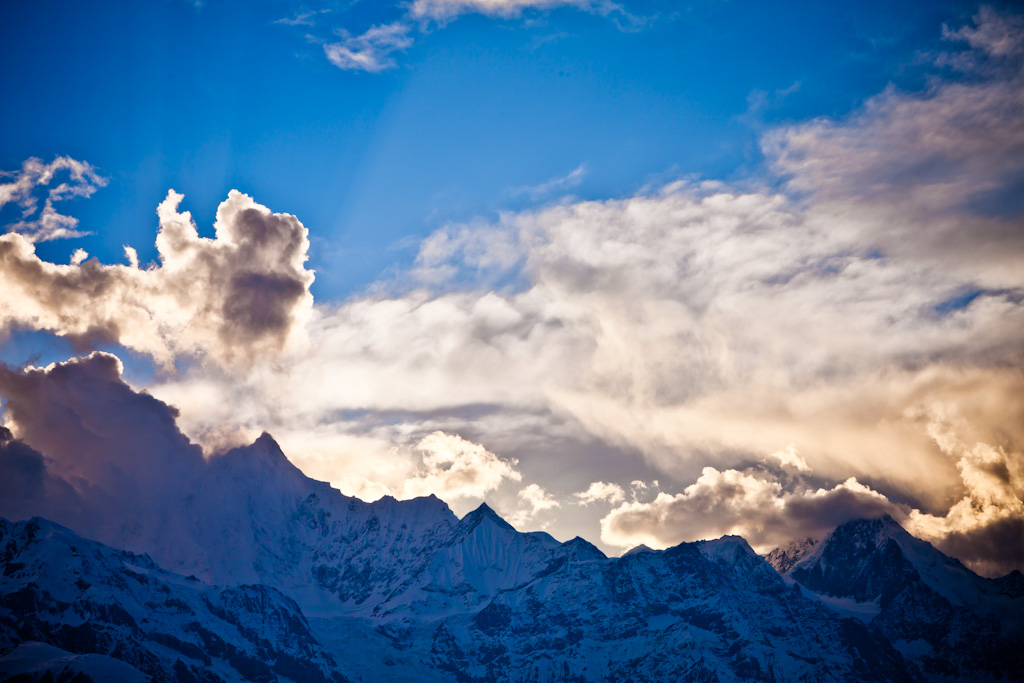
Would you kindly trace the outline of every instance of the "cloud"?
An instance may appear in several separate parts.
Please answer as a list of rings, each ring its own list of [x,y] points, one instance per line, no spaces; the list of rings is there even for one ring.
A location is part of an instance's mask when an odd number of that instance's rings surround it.
[[[599,481],[591,483],[587,490],[574,494],[581,504],[588,505],[595,502],[602,501],[612,504],[620,503],[625,500],[625,493],[620,485],[614,484]],[[638,484],[643,488],[647,487],[643,482],[634,482],[634,484]]]
[[[665,548],[682,542],[717,538],[729,534],[741,535],[757,550],[764,552],[797,538],[821,538],[839,524],[851,519],[876,517],[886,514],[903,517],[899,507],[889,502],[884,496],[851,478],[831,488],[785,490],[781,482],[767,473],[746,473],[735,470],[720,471],[706,466],[698,480],[676,495],[661,493],[650,503],[628,502],[611,511],[601,522],[601,538],[606,543],[623,548],[630,548],[642,544],[655,548]]]
[[[78,219],[61,214],[54,209],[54,202],[80,197],[89,197],[99,188],[107,185],[108,180],[100,175],[92,165],[63,155],[46,164],[34,157],[23,162],[22,169],[17,172],[0,173],[0,178],[13,178],[12,182],[0,183],[0,210],[8,203],[18,204],[22,211],[22,220],[7,226],[8,230],[19,233],[29,242],[39,242],[57,239],[78,237],[88,234],[77,229]],[[66,171],[69,179],[49,189],[41,212],[37,213],[38,205],[37,189],[49,185],[59,175]]]
[[[410,16],[417,19],[428,19],[436,21],[450,20],[462,14],[477,13],[490,16],[507,17],[519,16],[525,9],[546,9],[561,6],[570,6],[588,10],[596,4],[603,8],[610,6],[612,3],[595,3],[588,0],[414,0],[410,9]]]
[[[935,401],[917,417],[927,421],[928,430],[944,453],[955,459],[964,490],[963,496],[943,515],[928,514],[915,510],[911,512],[906,524],[909,531],[932,542],[982,573],[995,575],[1005,573],[1024,564],[1024,546],[1020,532],[1024,527],[1024,454],[1018,444],[994,445],[975,440],[977,435],[974,425],[954,403]],[[1012,399],[1008,419],[1024,419],[1020,398]]]
[[[225,365],[243,363],[258,355],[280,351],[289,341],[302,337],[301,325],[313,302],[308,290],[314,275],[304,267],[309,243],[306,230],[294,216],[273,213],[236,190],[218,207],[214,239],[200,237],[189,213],[176,210],[183,196],[172,191],[158,209],[160,227],[156,240],[161,265],[140,270],[136,253],[126,246],[129,267],[75,259],[67,266],[41,261],[28,238],[12,233],[0,237],[0,324],[5,328],[23,326],[81,340],[98,339],[115,342],[147,354],[168,368],[177,357],[202,355]]]
[[[504,480],[520,481],[522,476],[515,468],[517,461],[502,459],[482,446],[468,441],[456,435],[446,434],[438,431],[423,437],[416,446],[416,450],[422,454],[423,469],[413,477],[406,480],[402,488],[402,497],[409,498],[434,494],[443,499],[470,497],[479,498],[501,485]]]
[[[43,455],[23,442],[15,439],[9,429],[0,426],[0,516],[11,519],[22,519],[37,515],[52,519],[80,517],[83,513],[82,506],[74,489],[67,482],[51,473]]]
[[[777,459],[783,468],[792,468],[796,470],[805,472],[810,469],[806,462],[797,452],[794,444],[789,444],[786,448],[772,453],[771,457]]]
[[[943,32],[947,39],[966,42],[973,48],[988,56],[1000,59],[1010,59],[1024,55],[1024,20],[1019,16],[1001,14],[991,7],[983,5],[975,17],[976,26],[964,26],[957,30],[951,30],[944,25]]]
[[[513,526],[520,528],[534,521],[537,515],[542,512],[560,507],[560,503],[556,500],[546,491],[536,483],[531,483],[519,491],[517,497],[519,503],[526,505],[510,515],[508,520]]]
[[[1024,248],[1024,233],[1019,228],[1024,170],[1024,26],[1020,17],[1003,15],[985,7],[975,19],[979,25],[945,33],[952,42],[966,42],[974,49],[938,55],[937,63],[972,70],[970,79],[934,78],[923,93],[907,93],[890,86],[843,121],[823,118],[769,132],[762,141],[765,153],[777,172],[787,177],[790,191],[813,195],[818,212],[836,217],[853,216],[856,228],[886,254],[911,259],[944,259],[952,269],[968,271],[987,287],[1019,286],[1017,259]]]
[[[414,271],[342,303],[310,306],[305,231],[294,217],[275,214],[234,192],[220,209],[217,239],[201,240],[173,194],[161,207],[160,266],[149,270],[84,261],[78,267],[43,263],[19,235],[0,237],[0,308],[6,321],[74,335],[104,334],[167,363],[180,354],[208,354],[229,368],[206,367],[154,381],[151,392],[179,409],[182,430],[212,450],[265,429],[274,432],[294,460],[345,490],[363,495],[444,491],[456,499],[491,492],[536,468],[552,490],[578,491],[592,480],[661,479],[663,492],[653,500],[621,502],[608,523],[607,542],[665,544],[704,534],[743,533],[759,546],[810,535],[852,515],[892,514],[979,567],[989,557],[1003,568],[1019,561],[993,550],[1020,522],[1018,465],[1024,437],[1021,331],[1024,327],[1024,209],[1010,200],[1019,169],[1021,75],[1010,58],[969,46],[964,52],[985,68],[957,81],[944,70],[922,94],[887,91],[844,120],[819,120],[778,129],[765,138],[769,162],[787,180],[781,191],[711,182],[671,184],[632,196],[504,213],[494,222],[447,226],[424,241]],[[425,451],[409,447],[436,432],[446,436]],[[231,370],[241,347],[251,364],[243,374]],[[773,475],[750,468],[777,461],[783,470]],[[611,454],[584,480],[594,453]],[[248,283],[253,264],[269,286]],[[982,14],[978,31],[997,19]]]
[[[911,532],[985,575],[999,576],[1023,565],[1024,555],[1017,532],[1024,528],[1024,452],[972,440],[978,436],[978,422],[965,415],[959,404],[934,397],[907,418],[919,421],[943,453],[955,460],[964,493],[942,514],[927,513],[905,504],[898,504],[852,478],[829,488],[808,486],[803,480],[777,476],[765,471],[717,470],[707,466],[696,482],[677,495],[661,494],[653,501],[625,503],[602,519],[602,541],[627,549],[641,543],[657,548],[734,533],[743,536],[762,552],[799,538],[820,538],[836,525],[852,519],[892,514]],[[1024,413],[1019,398],[1008,397],[1003,409],[1006,424],[1018,424]],[[784,470],[793,466],[793,448],[774,453]],[[985,388],[975,386],[967,405],[976,406],[986,400]],[[809,474],[809,467],[801,460],[800,473]]]
[[[173,500],[192,489],[205,463],[200,449],[179,432],[175,424],[176,411],[151,396],[134,392],[121,379],[121,363],[115,356],[95,352],[88,357],[22,371],[0,365],[0,394],[5,400],[5,427],[0,434],[0,466],[7,488],[27,487],[23,494],[12,490],[0,500],[0,515],[15,518],[39,515],[110,540],[117,537],[122,526],[150,522]]]
[[[151,389],[180,408],[186,432],[199,435],[222,424],[275,432],[298,461],[310,450],[338,471],[359,467],[359,434],[370,434],[375,452],[437,430],[462,433],[520,459],[522,469],[569,444],[597,444],[622,458],[603,478],[627,480],[642,463],[670,489],[702,481],[691,498],[670,496],[664,510],[689,510],[705,487],[743,484],[751,496],[772,494],[786,502],[776,521],[754,534],[759,543],[807,533],[809,523],[792,521],[802,506],[821,506],[835,520],[859,510],[868,512],[901,504],[941,519],[968,493],[959,458],[939,448],[924,417],[938,401],[949,405],[969,424],[967,444],[983,443],[1014,457],[1024,442],[1024,420],[1016,407],[1024,390],[1020,346],[1024,318],[1024,251],[1021,215],[1004,196],[1017,178],[1019,73],[1004,66],[966,80],[935,79],[924,93],[886,92],[843,121],[823,120],[781,128],[765,138],[771,166],[788,180],[781,192],[751,186],[743,192],[719,182],[675,183],[627,197],[503,213],[496,221],[447,226],[424,241],[413,272],[344,303],[314,308],[306,327],[310,351],[288,353],[240,378],[212,374],[172,379]],[[775,491],[745,469],[753,462],[789,463],[787,477],[811,471],[824,485]],[[579,491],[580,460],[567,458],[556,485]],[[724,516],[708,533],[739,528],[724,506],[708,512]],[[348,485],[371,488],[375,473],[361,471]],[[1014,519],[1016,507],[1001,498],[993,503]],[[961,532],[941,525],[930,539]],[[991,211],[1002,196],[1002,214]]]
[[[376,73],[395,66],[395,62],[390,55],[396,51],[406,50],[413,45],[413,39],[409,35],[412,28],[408,23],[397,21],[390,24],[373,26],[362,34],[354,36],[344,33],[340,42],[328,43],[324,45],[324,52],[331,63],[340,68],[347,70],[356,70]]]
[[[535,201],[556,192],[562,192],[578,186],[587,172],[586,166],[581,164],[564,176],[556,177],[537,185],[515,188],[509,191],[510,195],[515,196],[524,195]]]
[[[323,9],[319,10],[313,10],[301,12],[292,17],[280,18],[273,23],[277,24],[291,26],[299,26],[312,27],[316,25],[315,19],[318,15],[330,12],[332,9]]]
[[[211,501],[196,502],[197,496],[218,493],[226,483],[219,479],[224,458],[239,457],[238,453],[206,456],[177,427],[178,410],[146,393],[135,391],[123,381],[121,361],[109,353],[96,353],[40,368],[15,369],[0,364],[0,394],[3,398],[5,424],[0,431],[0,515],[18,520],[39,514],[106,542],[143,544],[155,537],[173,537],[186,555],[195,520],[188,515],[204,514]],[[480,445],[454,435],[437,431],[426,435],[404,453],[411,461],[393,492],[403,499],[434,494],[459,504],[465,498],[482,498],[506,482],[521,482],[515,459],[501,458]],[[536,512],[555,506],[537,486],[528,486],[519,496]],[[374,468],[389,469],[388,454],[363,450],[359,456]],[[288,473],[275,469],[274,480],[262,482],[268,492],[289,490]],[[255,445],[270,441],[268,436],[261,436]]]
[[[311,41],[323,43],[324,52],[330,62],[341,69],[378,73],[397,66],[392,53],[406,50],[414,44],[413,32],[428,34],[434,25],[442,26],[461,15],[474,13],[492,17],[512,18],[520,16],[525,10],[539,10],[565,6],[620,17],[622,30],[633,30],[644,23],[645,19],[630,15],[620,6],[608,0],[415,0],[410,4],[400,4],[402,12],[393,14],[395,21],[372,26],[363,33],[353,34],[343,28],[334,31],[342,40],[319,41],[315,36],[307,36]],[[314,27],[315,12],[304,12],[292,18],[278,20],[274,23],[292,26]],[[556,185],[547,191],[560,189]],[[573,177],[568,186],[576,183]]]

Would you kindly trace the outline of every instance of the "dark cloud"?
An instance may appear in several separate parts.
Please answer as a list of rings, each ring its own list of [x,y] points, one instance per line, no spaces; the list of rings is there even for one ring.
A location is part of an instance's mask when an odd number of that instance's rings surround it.
[[[142,501],[151,497],[157,499],[195,474],[203,464],[203,452],[180,432],[174,422],[178,414],[173,408],[148,394],[135,392],[121,380],[121,361],[113,355],[99,352],[41,369],[15,370],[0,366],[0,393],[6,400],[6,417],[19,438],[47,456],[46,464],[48,473],[69,482],[94,489],[113,499]]]
[[[0,365],[0,396],[4,397],[7,423],[17,439],[8,439],[2,448],[3,467],[8,483],[17,479],[25,489],[24,495],[4,497],[3,514],[21,518],[37,514],[101,536],[125,525],[142,524],[159,516],[170,503],[194,485],[205,464],[201,450],[180,433],[175,424],[176,410],[147,394],[135,392],[121,380],[119,359],[108,354],[97,353],[41,369],[17,370]]]
[[[934,544],[945,553],[959,559],[981,574],[989,576],[1000,576],[1024,567],[1024,517],[1005,517],[984,525],[961,531],[953,532],[938,540]]]
[[[48,470],[45,458],[36,450],[14,437],[8,429],[0,426],[0,516],[10,519],[20,519],[36,515],[67,521],[79,516],[82,511],[80,502],[73,488],[60,478],[52,475]]]

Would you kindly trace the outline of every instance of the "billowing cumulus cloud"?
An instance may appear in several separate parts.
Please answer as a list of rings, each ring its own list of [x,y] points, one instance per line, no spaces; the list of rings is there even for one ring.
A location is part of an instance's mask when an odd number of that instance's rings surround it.
[[[916,534],[931,541],[983,573],[1000,574],[1024,564],[1024,484],[1024,455],[1018,442],[998,445],[977,441],[978,434],[972,423],[956,405],[938,401],[930,405],[921,417],[927,421],[927,428],[941,450],[955,460],[963,483],[963,496],[943,516],[911,511],[906,527]],[[1008,418],[1019,420],[1024,418],[1019,394],[1009,399]]]
[[[177,211],[183,196],[172,191],[158,209],[160,225],[156,240],[160,264],[142,270],[134,250],[126,248],[129,265],[104,265],[94,260],[73,259],[71,265],[57,265],[39,259],[30,239],[14,232],[0,237],[0,326],[32,327],[75,339],[112,341],[152,356],[156,361],[169,367],[177,356],[203,355],[226,365],[248,360],[256,355],[280,351],[291,338],[301,337],[301,326],[313,300],[308,290],[314,275],[304,267],[308,244],[307,231],[294,216],[273,213],[236,190],[218,207],[214,239],[200,237],[189,213]]]
[[[8,231],[18,232],[29,242],[38,242],[66,238],[79,237],[86,234],[78,229],[78,219],[59,213],[54,206],[55,202],[78,197],[90,197],[98,188],[106,186],[108,181],[90,164],[64,156],[56,158],[48,164],[36,158],[26,160],[19,171],[0,174],[0,181],[10,177],[10,182],[0,182],[0,209],[9,204],[16,204],[21,210],[21,220],[7,226]],[[48,188],[42,210],[38,206],[40,188]],[[54,181],[66,173],[68,180],[50,187]]]
[[[912,532],[986,575],[1001,575],[1024,564],[1024,546],[1019,532],[1024,528],[1024,453],[976,441],[979,423],[970,421],[958,405],[934,397],[921,412],[910,417],[921,422],[940,450],[955,461],[964,495],[942,514],[932,514],[892,501],[853,478],[832,487],[811,487],[801,479],[759,471],[718,470],[707,466],[696,482],[677,495],[661,493],[652,501],[624,503],[602,519],[602,541],[625,549],[642,543],[654,547],[665,547],[686,541],[714,538],[731,533],[742,535],[762,552],[797,538],[820,538],[835,526],[848,520],[890,514]],[[999,397],[1008,423],[1024,418],[1018,397]],[[793,471],[793,457],[800,458],[789,448],[774,454],[783,469]],[[979,390],[966,405],[975,407],[987,399],[981,393],[992,386]],[[809,469],[803,461],[796,470],[806,475]]]
[[[902,517],[901,510],[880,494],[852,478],[830,488],[804,488],[788,492],[778,479],[764,473],[750,473],[706,467],[697,481],[676,495],[661,493],[651,502],[627,502],[612,511],[601,522],[601,540],[611,545],[628,548],[643,544],[655,548],[664,548],[686,541],[717,538],[727,534],[742,535],[757,550],[764,552],[796,538],[821,538],[839,524],[851,519],[876,517],[886,514]]]
[[[421,439],[415,449],[422,454],[423,469],[413,477],[406,480],[402,488],[402,497],[414,497],[435,494],[445,500],[462,497],[483,498],[485,494],[497,488],[506,480],[520,481],[522,475],[515,469],[516,461],[502,459],[482,446],[468,441],[456,435],[434,432]]]
[[[806,462],[797,452],[793,444],[791,444],[784,449],[775,452],[771,454],[772,458],[776,459],[783,468],[792,468],[799,471],[807,471],[809,468]]]

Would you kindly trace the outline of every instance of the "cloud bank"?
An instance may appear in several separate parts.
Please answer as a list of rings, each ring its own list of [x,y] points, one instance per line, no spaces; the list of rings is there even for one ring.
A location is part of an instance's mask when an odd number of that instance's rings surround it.
[[[886,91],[843,120],[817,120],[772,131],[763,144],[773,174],[762,187],[735,188],[721,183],[675,183],[630,197],[559,204],[502,216],[489,224],[449,225],[424,241],[414,271],[343,303],[311,306],[305,230],[294,217],[275,213],[234,192],[218,211],[216,240],[200,239],[174,193],[160,206],[159,267],[44,264],[19,234],[0,237],[3,320],[71,336],[110,338],[170,365],[178,356],[202,355],[220,363],[156,381],[149,391],[180,410],[181,429],[213,451],[240,435],[272,431],[296,463],[347,492],[371,496],[434,492],[454,498],[498,494],[501,509],[532,525],[556,505],[603,501],[616,506],[601,524],[608,545],[663,544],[740,532],[760,548],[816,534],[848,518],[886,513],[987,574],[1024,566],[1020,543],[1007,542],[1021,529],[1024,449],[1024,207],[1018,202],[1024,144],[1020,21],[985,10],[972,28],[946,31],[951,52],[936,56],[938,73],[924,92]],[[642,466],[663,482],[658,496],[633,484],[628,502],[624,490]],[[599,475],[588,469],[598,453],[615,454]]]

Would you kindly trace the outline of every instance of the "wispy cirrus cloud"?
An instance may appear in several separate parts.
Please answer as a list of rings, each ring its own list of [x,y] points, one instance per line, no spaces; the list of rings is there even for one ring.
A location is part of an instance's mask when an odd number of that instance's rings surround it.
[[[335,33],[340,39],[319,40],[313,36],[308,36],[312,41],[322,43],[325,55],[332,64],[344,70],[378,73],[398,66],[393,54],[410,49],[419,37],[466,14],[478,14],[490,17],[508,19],[520,17],[526,12],[548,10],[560,7],[569,7],[598,14],[625,18],[624,28],[633,29],[643,23],[642,19],[630,15],[619,5],[609,1],[577,0],[416,0],[410,4],[394,4],[391,21],[374,25],[362,32],[352,32],[344,28],[336,29]],[[277,24],[312,29],[317,26],[316,16],[324,12],[305,11],[294,16],[278,20]]]
[[[508,193],[512,196],[526,196],[535,201],[553,194],[567,191],[578,186],[588,172],[585,164],[581,164],[565,175],[553,178],[537,185],[512,188]]]
[[[589,0],[414,0],[409,11],[410,16],[416,19],[427,19],[441,22],[453,19],[460,15],[474,13],[507,18],[521,15],[525,10],[536,9],[548,9],[563,6],[575,7],[581,9],[607,11],[619,7],[609,2],[593,2]]]
[[[0,182],[0,208],[12,203],[21,209],[21,220],[7,226],[8,231],[17,232],[30,242],[38,242],[83,236],[89,233],[78,230],[78,220],[58,212],[54,206],[55,202],[81,197],[90,197],[97,189],[107,185],[108,181],[89,163],[62,156],[47,164],[36,158],[26,160],[19,171],[0,173],[0,180],[13,179],[8,182]],[[39,199],[37,191],[48,186],[42,210],[38,208]],[[51,183],[66,172],[69,179],[50,188]]]
[[[348,70],[358,70],[376,73],[397,65],[392,56],[394,52],[408,49],[414,42],[410,34],[414,30],[410,24],[400,21],[374,26],[360,35],[351,35],[344,31],[340,32],[343,40],[324,44],[324,51],[330,62],[340,68]]]

